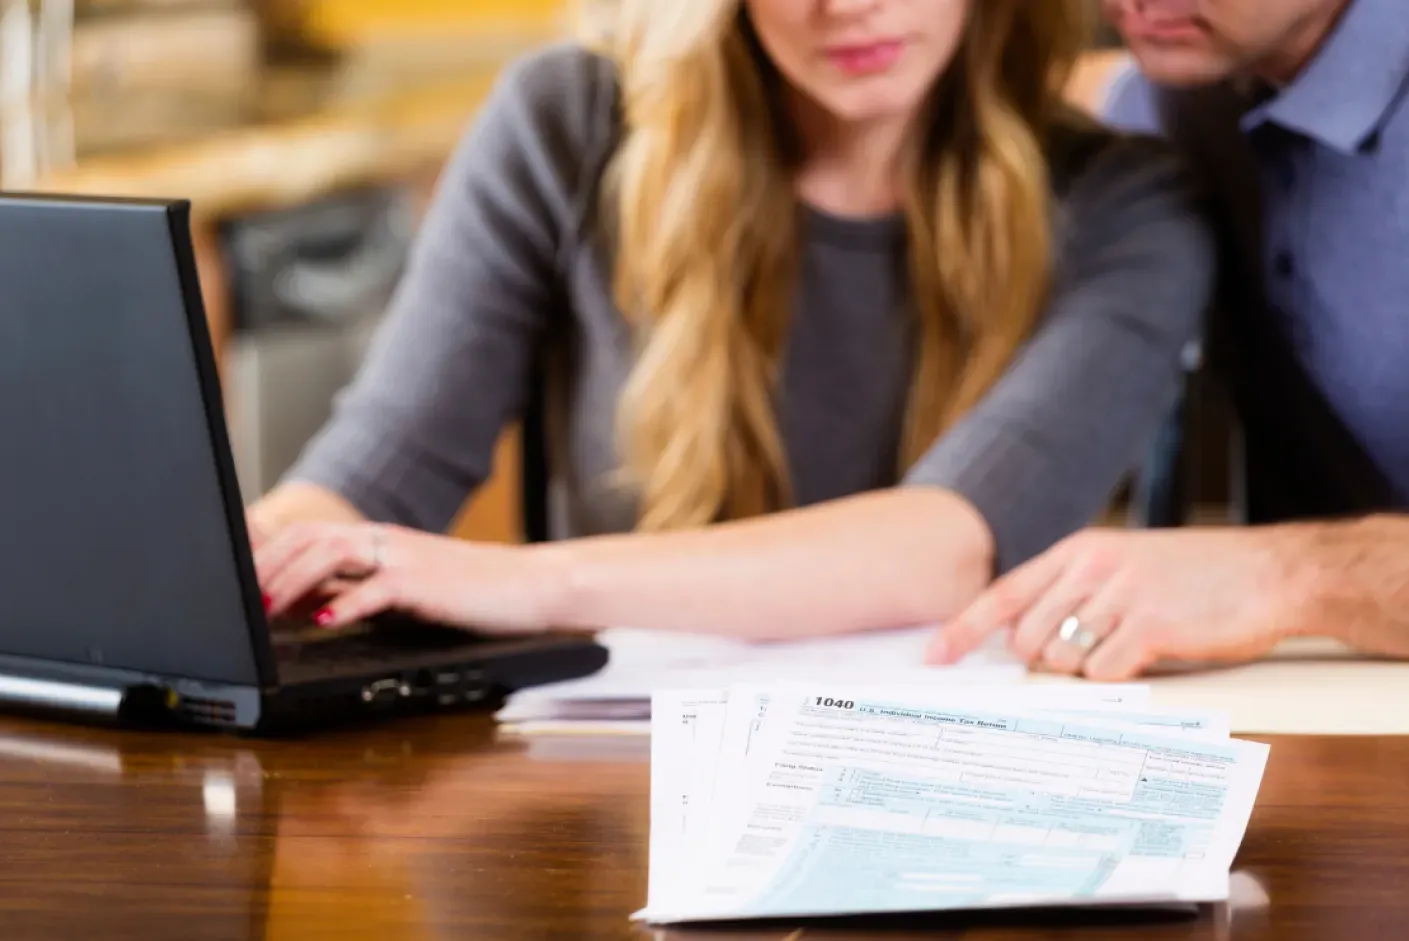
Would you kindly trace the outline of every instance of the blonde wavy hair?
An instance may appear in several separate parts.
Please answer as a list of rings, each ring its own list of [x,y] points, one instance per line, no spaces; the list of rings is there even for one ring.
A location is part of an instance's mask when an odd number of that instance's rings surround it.
[[[621,0],[604,47],[620,71],[624,134],[608,168],[603,192],[615,242],[614,298],[637,332],[639,355],[619,402],[618,424],[624,471],[640,498],[640,531],[689,528],[781,509],[792,502],[787,460],[774,415],[775,378],[794,285],[797,241],[795,196],[790,175],[796,165],[770,65],[752,36],[739,0]],[[954,60],[939,80],[910,139],[904,205],[918,341],[898,466],[905,469],[990,388],[1034,326],[1049,292],[1052,256],[1047,133],[1066,113],[1061,95],[1086,37],[1085,0],[972,0],[968,24]]]

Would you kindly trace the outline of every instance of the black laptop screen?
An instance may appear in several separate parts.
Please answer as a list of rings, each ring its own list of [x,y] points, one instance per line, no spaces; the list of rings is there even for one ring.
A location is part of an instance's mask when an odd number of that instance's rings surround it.
[[[0,653],[242,684],[259,681],[246,616],[250,589],[242,589],[234,555],[226,500],[208,422],[190,325],[204,315],[185,299],[168,209],[154,204],[0,197]]]

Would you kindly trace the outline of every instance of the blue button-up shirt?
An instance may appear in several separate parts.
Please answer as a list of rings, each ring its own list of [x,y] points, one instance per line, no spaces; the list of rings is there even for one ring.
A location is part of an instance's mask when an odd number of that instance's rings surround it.
[[[1262,271],[1242,275],[1264,277],[1263,299],[1303,370],[1388,481],[1400,506],[1409,505],[1409,0],[1354,0],[1316,56],[1293,82],[1261,101],[1229,84],[1221,93],[1237,103],[1224,111],[1235,118],[1197,120],[1200,134],[1227,137],[1219,146],[1245,148],[1252,160],[1248,196],[1260,199]],[[1113,123],[1133,130],[1162,130],[1159,101],[1210,94],[1159,91],[1133,70],[1117,81],[1107,112]],[[1240,173],[1237,160],[1213,161],[1212,172]],[[1236,184],[1219,188],[1225,193],[1240,191]]]

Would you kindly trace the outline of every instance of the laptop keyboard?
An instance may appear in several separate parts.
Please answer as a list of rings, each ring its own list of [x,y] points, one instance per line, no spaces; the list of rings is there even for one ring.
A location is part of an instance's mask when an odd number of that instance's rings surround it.
[[[373,673],[406,662],[409,658],[475,646],[483,641],[465,632],[431,625],[409,624],[386,625],[369,622],[349,626],[335,631],[275,622],[271,634],[278,667],[301,678],[322,675],[343,675],[359,672]]]

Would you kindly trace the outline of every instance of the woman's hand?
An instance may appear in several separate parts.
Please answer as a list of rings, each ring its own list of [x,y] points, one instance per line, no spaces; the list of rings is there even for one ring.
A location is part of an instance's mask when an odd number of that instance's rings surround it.
[[[256,568],[268,611],[273,615],[284,613],[311,596],[326,595],[329,599],[313,616],[319,626],[334,627],[392,610],[421,619],[497,634],[538,633],[550,627],[552,605],[559,592],[560,579],[548,556],[525,547],[478,544],[394,526],[365,523],[314,523],[289,526],[262,543],[256,554]]]
[[[262,520],[254,513],[247,512],[245,518],[247,535],[253,552],[257,553],[268,539],[270,534],[269,530]]]
[[[245,517],[247,532],[253,551],[258,552],[264,543],[286,527],[299,523],[360,523],[366,520],[353,505],[339,495],[316,485],[297,482],[281,483],[246,509]]]

